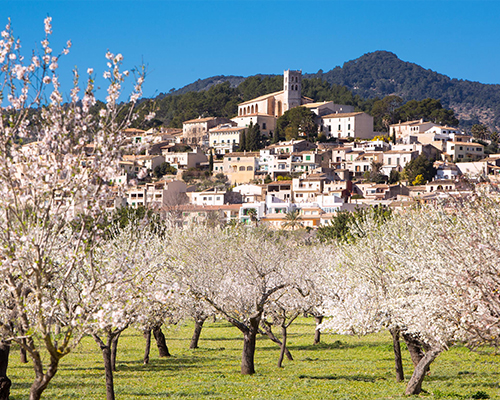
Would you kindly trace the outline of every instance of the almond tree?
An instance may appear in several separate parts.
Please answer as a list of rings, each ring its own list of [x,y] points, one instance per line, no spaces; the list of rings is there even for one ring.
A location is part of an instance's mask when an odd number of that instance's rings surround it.
[[[105,370],[107,400],[114,400],[113,372],[116,343],[121,333],[132,324],[136,322],[144,324],[152,317],[143,312],[151,308],[155,310],[169,303],[172,291],[171,287],[156,284],[158,271],[163,267],[159,264],[162,259],[163,247],[161,238],[150,231],[148,227],[141,227],[129,225],[122,230],[116,232],[111,238],[98,247],[94,249],[91,262],[86,269],[80,269],[79,279],[75,286],[80,288],[80,313],[88,318],[83,325],[85,331],[91,334],[102,351]]]
[[[117,121],[118,103],[122,83],[127,73],[120,71],[121,55],[106,54],[109,69],[104,73],[109,82],[105,106],[97,117],[92,115],[91,108],[95,103],[93,70],[89,69],[84,89],[80,89],[78,70],[74,70],[74,84],[69,94],[69,102],[64,104],[57,73],[59,57],[69,52],[70,41],[60,55],[54,54],[49,42],[52,30],[50,18],[45,18],[45,37],[40,51],[27,60],[22,56],[20,41],[14,37],[10,22],[1,34],[0,47],[0,103],[5,106],[0,109],[0,294],[0,333],[2,338],[16,343],[24,349],[32,359],[36,376],[30,390],[30,400],[38,399],[57,371],[60,359],[72,350],[83,334],[72,284],[80,268],[89,262],[89,255],[101,236],[98,223],[89,228],[88,220],[98,221],[110,196],[110,191],[106,184],[115,173],[120,146],[124,139],[120,132],[131,122],[133,106],[120,125]],[[142,75],[130,100],[134,103],[141,94]]]
[[[498,203],[487,197],[480,197],[472,201],[449,203],[439,206],[428,206],[413,210],[409,210],[385,223],[382,230],[378,227],[366,228],[367,236],[346,248],[349,260],[344,271],[339,267],[342,276],[348,277],[345,287],[349,290],[346,295],[331,298],[331,304],[326,305],[333,317],[325,326],[331,323],[338,331],[343,326],[349,326],[349,320],[363,330],[391,326],[396,327],[407,336],[417,340],[425,346],[425,354],[419,355],[413,374],[407,385],[406,394],[418,394],[421,390],[423,379],[430,365],[440,354],[458,341],[464,341],[472,346],[484,344],[497,344],[499,335],[498,318],[499,302],[497,294],[499,289],[497,255],[500,214]],[[342,309],[347,310],[351,317],[339,321],[339,313]],[[361,301],[355,301],[360,296],[365,298]]]
[[[171,247],[170,267],[174,269],[183,283],[189,287],[194,296],[207,302],[219,313],[242,332],[244,337],[241,370],[242,374],[251,374],[255,373],[254,360],[256,338],[263,313],[271,300],[271,296],[279,292],[290,284],[288,273],[294,263],[294,248],[288,246],[286,240],[277,241],[274,233],[262,228],[249,229],[244,227],[223,229],[215,229],[199,226],[191,226],[173,235]]]

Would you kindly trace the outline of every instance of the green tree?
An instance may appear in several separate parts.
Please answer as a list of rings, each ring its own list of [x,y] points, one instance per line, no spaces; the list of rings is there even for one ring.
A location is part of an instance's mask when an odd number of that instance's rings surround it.
[[[457,126],[459,122],[455,115],[453,110],[443,108],[439,100],[428,98],[420,101],[414,100],[407,101],[407,103],[395,110],[395,119],[398,120],[405,121],[422,119],[443,125]]]
[[[282,224],[283,228],[289,228],[294,231],[297,227],[303,227],[302,217],[300,215],[300,211],[298,210],[293,210],[288,212],[287,212],[285,216],[285,220]]]
[[[423,175],[424,183],[432,180],[436,174],[437,171],[433,164],[433,161],[429,160],[425,155],[421,154],[416,158],[412,160],[405,166],[404,171],[404,175],[407,181],[413,183],[418,175]]]
[[[239,151],[245,151],[246,149],[246,131],[247,131],[246,129],[242,131],[240,135],[239,147]]]
[[[374,119],[374,129],[377,131],[389,131],[389,125],[393,124],[397,122],[396,117],[396,110],[403,104],[403,100],[401,97],[394,95],[389,95],[380,100],[376,100],[373,104],[372,108],[371,113]]]
[[[153,173],[156,178],[160,178],[165,175],[174,175],[177,173],[177,169],[166,162],[163,162],[163,163],[155,167]]]
[[[372,215],[374,219],[378,224],[382,224],[391,217],[392,213],[391,209],[385,206],[380,206],[378,205],[367,209],[357,209],[353,212],[345,211],[338,212],[330,221],[328,224],[319,227],[317,231],[317,236],[320,241],[325,242],[337,241],[342,242],[350,242],[357,239],[356,238],[365,236],[362,227],[362,222],[365,221],[368,215]]]
[[[274,144],[278,143],[279,141],[279,136],[277,130],[275,129],[272,133],[272,138],[271,143]]]
[[[214,162],[213,149],[210,149],[209,164],[209,170],[211,173],[213,172]]]
[[[259,149],[260,148],[261,138],[260,128],[259,124],[255,124],[255,126],[251,121],[250,123],[246,133],[246,141],[245,150],[248,151],[255,151]]]
[[[281,117],[278,118],[276,128],[277,133],[280,138],[285,137],[289,140],[298,138],[299,136],[303,136],[309,139],[315,139],[318,133],[318,125],[314,122],[316,114],[304,107],[295,107],[285,112]]]
[[[487,138],[488,134],[488,129],[485,125],[481,124],[474,124],[471,129],[471,133],[474,138],[479,140],[483,140]]]
[[[490,140],[494,143],[498,143],[500,137],[498,132],[496,131],[494,131],[490,133]]]
[[[425,183],[425,180],[422,174],[420,174],[416,176],[412,183],[413,186],[417,186],[422,185]]]
[[[394,184],[400,181],[400,174],[396,169],[392,169],[389,176],[389,184]]]

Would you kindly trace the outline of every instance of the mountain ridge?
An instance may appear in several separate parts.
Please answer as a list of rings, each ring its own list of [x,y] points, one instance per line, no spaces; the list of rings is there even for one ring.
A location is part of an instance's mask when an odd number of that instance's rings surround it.
[[[397,95],[405,101],[432,98],[440,100],[443,105],[454,110],[462,125],[469,126],[475,123],[483,123],[495,128],[500,127],[500,84],[486,84],[478,82],[454,78],[423,67],[417,64],[399,59],[395,53],[383,50],[378,50],[363,55],[353,60],[347,61],[341,66],[337,66],[326,72],[320,69],[317,73],[303,73],[303,79],[310,79],[317,78],[327,82],[331,85],[340,85],[345,87],[353,93],[367,99],[380,98],[390,95]],[[233,87],[240,85],[248,77],[219,75],[203,79],[200,79],[177,90],[172,90],[167,94],[162,93],[157,97],[162,98],[169,95],[183,94],[192,91],[204,91],[217,84],[227,82]],[[273,77],[278,75],[255,74],[251,76]]]

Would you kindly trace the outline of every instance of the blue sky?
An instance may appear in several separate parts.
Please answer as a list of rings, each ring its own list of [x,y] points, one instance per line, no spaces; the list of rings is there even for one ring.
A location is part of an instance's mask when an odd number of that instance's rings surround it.
[[[123,54],[127,69],[144,63],[148,65],[149,75],[146,81],[144,95],[151,96],[214,75],[251,75],[259,73],[281,74],[284,69],[301,69],[306,72],[326,71],[373,50],[393,51],[400,58],[455,78],[491,83],[500,83],[500,1],[405,0],[381,1],[288,0],[154,1],[143,0],[129,1],[112,0],[104,1],[4,1],[0,10],[0,25],[4,26],[10,16],[16,36],[21,39],[25,51],[38,46],[43,36],[43,19],[49,14],[53,19],[52,43],[55,49],[61,48],[68,38],[74,43],[71,52],[60,63],[63,82],[69,82],[69,71],[76,64],[82,72],[92,66],[101,76],[106,64],[105,50]]]

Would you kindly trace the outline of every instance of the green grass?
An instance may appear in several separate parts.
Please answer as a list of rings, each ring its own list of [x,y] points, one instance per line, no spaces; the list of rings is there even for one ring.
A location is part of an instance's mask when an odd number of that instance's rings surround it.
[[[259,337],[256,355],[256,375],[244,377],[239,373],[242,337],[237,329],[224,322],[207,323],[202,332],[199,350],[188,350],[193,325],[189,324],[164,330],[173,357],[159,359],[156,347],[152,347],[150,365],[142,365],[144,342],[141,332],[126,330],[120,339],[115,377],[116,400],[147,399],[379,399],[404,398],[405,383],[396,383],[394,377],[394,363],[390,337],[387,332],[360,338],[323,334],[321,344],[313,347],[314,322],[309,319],[301,319],[290,327],[289,346],[294,362],[285,360],[283,369],[276,368],[279,348],[265,337]],[[431,374],[425,378],[423,399],[476,399],[481,398],[500,399],[500,355],[473,353],[462,347],[455,347],[440,356],[431,366]],[[74,352],[63,358],[58,373],[42,396],[46,399],[105,399],[105,385],[102,358],[95,342],[87,337]],[[11,394],[13,400],[27,399],[33,375],[31,364],[20,364],[18,352],[13,348],[8,373],[13,383]],[[405,377],[410,378],[412,370],[408,353],[403,345]]]

